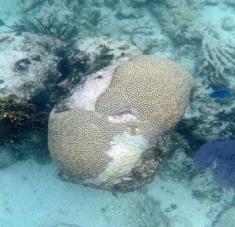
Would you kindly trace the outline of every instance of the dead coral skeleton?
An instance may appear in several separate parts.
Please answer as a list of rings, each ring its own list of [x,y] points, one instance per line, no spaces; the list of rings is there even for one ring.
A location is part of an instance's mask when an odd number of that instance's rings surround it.
[[[211,65],[216,74],[223,74],[225,70],[229,71],[230,72],[234,72],[235,70],[235,40],[225,40],[218,38],[218,37],[207,34],[205,34],[202,41],[202,47],[201,47],[203,63],[199,71],[200,72],[206,67]]]

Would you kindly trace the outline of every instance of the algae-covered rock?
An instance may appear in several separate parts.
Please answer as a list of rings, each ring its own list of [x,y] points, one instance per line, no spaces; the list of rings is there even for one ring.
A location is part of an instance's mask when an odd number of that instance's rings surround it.
[[[134,56],[138,55],[142,53],[137,47],[133,45],[126,39],[121,38],[117,39],[110,38],[103,36],[98,37],[88,37],[80,39],[74,39],[73,49],[69,48],[66,52],[70,66],[70,78],[72,78],[72,81],[76,81],[76,78],[81,78],[84,74],[90,74],[104,68],[104,67],[108,66],[113,63],[117,62],[120,58]],[[83,75],[79,75],[79,71],[83,73]]]
[[[23,156],[17,152],[23,153],[26,149],[20,149],[34,141],[35,134],[41,139],[33,145],[43,154],[46,148],[47,122],[49,109],[50,111],[50,104],[52,104],[59,98],[57,84],[63,79],[64,75],[61,69],[62,58],[59,52],[64,48],[64,44],[60,41],[52,37],[42,35],[38,35],[30,33],[16,33],[11,32],[0,34],[0,95],[0,145],[4,144],[11,147],[10,152],[15,156]],[[43,150],[41,145],[44,145]],[[46,141],[43,142],[42,138]]]
[[[118,189],[122,191],[132,190],[152,180],[162,157],[157,144],[165,133],[173,127],[182,117],[188,103],[192,86],[192,77],[188,73],[172,61],[148,56],[143,56],[132,60],[124,59],[89,76],[84,83],[74,90],[70,98],[62,102],[52,111],[49,121],[49,150],[67,179],[106,189]]]
[[[1,98],[0,99],[0,142],[7,141],[15,142],[21,140],[25,135],[23,134],[27,131],[43,128],[47,125],[47,120],[46,113],[38,110],[37,106],[25,101],[18,102],[15,97],[9,96]]]
[[[0,97],[5,97],[13,94],[20,100],[30,100],[41,91],[45,91],[52,84],[59,80],[62,75],[58,70],[58,66],[61,60],[61,56],[58,56],[58,52],[64,45],[56,39],[47,36],[37,35],[30,33],[14,34],[16,33],[0,33],[0,69],[1,67],[0,76],[1,80],[0,85]]]
[[[232,205],[230,208],[226,209],[223,213],[219,215],[218,220],[216,220],[213,226],[216,227],[225,227],[223,226],[229,227],[233,227],[235,222],[234,213],[235,215],[235,209]]]
[[[128,57],[133,56],[135,56],[141,54],[141,51],[135,46],[131,44],[128,40],[129,39],[121,38],[115,39],[108,37],[104,36],[100,36],[98,37],[88,37],[81,39],[76,40],[75,43],[75,47],[84,52],[90,55],[91,61],[96,60],[96,57],[97,53],[108,53],[108,54],[113,57],[111,58],[112,62],[116,62],[119,59],[128,56]]]
[[[77,36],[78,34],[79,27],[78,25],[80,17],[80,5],[81,5],[80,1],[73,1],[67,0],[63,1],[57,0],[52,0],[48,1],[42,0],[27,0],[22,2],[20,6],[22,13],[19,19],[15,25],[14,24],[14,29],[18,31],[22,31],[23,30],[29,32],[40,34],[49,35],[57,38],[63,40],[67,40]]]
[[[0,98],[0,144],[4,147],[8,147],[7,151],[2,153],[2,151],[0,148],[0,166],[4,164],[9,165],[12,163],[10,158],[12,157],[14,161],[31,157],[35,158],[38,162],[43,162],[47,161],[48,157],[47,141],[46,134],[47,136],[48,113],[45,111],[39,109],[36,105],[31,103],[27,101],[23,101],[19,102],[16,97],[12,96],[8,96],[6,97]]]
[[[158,2],[154,1],[150,1],[149,8],[151,12],[155,15],[164,32],[166,32],[173,41],[175,45],[184,45],[190,43],[194,43],[200,41],[202,37],[202,26],[198,26],[197,20],[200,16],[201,11],[197,9],[202,7],[200,1],[187,1],[183,0],[179,2],[172,0],[168,0],[166,1],[160,1]]]

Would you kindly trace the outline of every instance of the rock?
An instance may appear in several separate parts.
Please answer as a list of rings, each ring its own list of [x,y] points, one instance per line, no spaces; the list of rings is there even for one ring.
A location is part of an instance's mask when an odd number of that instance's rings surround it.
[[[233,18],[231,17],[225,17],[224,19],[223,17],[222,24],[222,28],[227,31],[231,31],[235,29],[235,22]]]
[[[206,0],[205,3],[207,5],[214,6],[219,4],[219,0]]]
[[[218,219],[213,226],[216,227],[225,227],[223,226],[230,227],[234,227],[235,219],[234,215],[235,213],[235,208],[233,207],[232,207],[228,209],[223,212],[220,215]]]
[[[104,189],[117,189],[121,191],[128,191],[133,190],[146,183],[151,182],[162,156],[155,149],[162,136],[176,124],[182,117],[189,100],[192,83],[191,76],[172,61],[144,56],[133,60],[123,59],[87,77],[83,84],[73,90],[71,97],[61,102],[51,113],[49,123],[49,148],[53,157],[67,179]]]
[[[26,157],[25,153],[30,157],[32,152],[23,152],[28,148],[31,147],[32,141],[36,134],[39,139],[33,146],[37,150],[36,154],[41,161],[45,155],[46,145],[46,141],[48,118],[50,107],[56,100],[60,98],[58,84],[64,78],[64,73],[61,69],[61,64],[64,60],[60,55],[65,46],[62,42],[52,37],[37,34],[27,33],[1,33],[0,36],[0,79],[0,133],[1,143],[11,147],[9,153],[12,153],[14,157],[21,158],[22,156]],[[24,150],[18,147],[24,147]]]
[[[28,1],[24,1],[23,4],[24,2],[22,9],[21,9],[23,13],[26,13],[32,10],[33,10],[39,6],[43,3],[43,0],[30,0]]]
[[[157,3],[155,2],[150,2],[149,9],[158,21],[163,31],[167,33],[169,38],[171,38],[177,46],[185,45],[191,43],[197,42],[201,40],[202,26],[198,26],[198,22],[197,20],[201,12],[198,8],[200,7],[193,4],[192,5],[192,1],[186,1],[188,2],[183,1],[179,4],[175,1],[169,1],[169,2],[174,4],[168,7],[168,1],[165,1]]]
[[[116,16],[121,19],[132,18],[139,18],[143,16],[143,15],[141,11],[138,11],[134,8],[127,4],[127,2],[123,1],[119,1],[116,5],[115,9],[116,11]]]
[[[21,9],[23,12],[17,24],[19,25],[18,30],[22,31],[22,30],[30,32],[39,34],[50,35],[62,40],[67,40],[72,38],[78,35],[78,28],[79,28],[78,24],[80,17],[80,12],[78,12],[80,9],[80,1],[72,1],[64,0],[66,1],[54,0],[47,1],[41,0],[29,0],[27,1],[22,1],[21,5]],[[67,21],[70,21],[69,27]]]
[[[90,37],[76,40],[74,45],[75,49],[79,49],[79,50],[84,52],[89,55],[91,60],[91,64],[95,64],[93,63],[96,59],[96,55],[101,52],[103,48],[106,48],[108,52],[109,50],[109,55],[112,56],[111,60],[113,60],[108,63],[112,62],[116,62],[119,59],[124,57],[128,57],[135,56],[142,54],[142,52],[135,46],[131,44],[128,40],[123,38],[115,39],[109,38],[104,36],[101,36],[97,37]]]
[[[102,36],[98,37],[91,37],[80,39],[74,39],[74,43],[73,48],[67,48],[65,53],[66,57],[69,74],[69,79],[73,84],[77,84],[80,80],[82,78],[87,75],[97,71],[117,61],[121,58],[126,57],[136,56],[142,54],[142,53],[137,47],[133,45],[126,39],[118,38],[120,39],[114,39]]]
[[[164,1],[163,1],[165,5],[169,8],[175,8],[179,5],[178,4],[176,1],[172,0],[166,0]]]
[[[218,84],[214,85],[208,76],[210,75],[203,72],[204,78],[201,73],[200,78],[195,78],[196,85],[191,99],[192,101],[190,107],[187,111],[184,119],[179,125],[179,129],[185,137],[193,150],[195,151],[203,144],[208,141],[213,140],[219,139],[234,138],[235,126],[234,128],[235,122],[234,112],[235,108],[234,101],[234,96],[227,98],[215,98],[211,97],[213,90],[210,86],[217,88],[228,88],[218,83],[225,80],[222,78],[214,78]],[[234,86],[234,82],[229,84],[232,88]]]
[[[138,3],[143,4],[148,2],[148,0],[133,0],[134,3]]]
[[[45,91],[56,81],[60,80],[62,74],[58,70],[58,66],[61,60],[57,53],[63,46],[61,42],[53,38],[45,36],[28,33],[24,33],[17,35],[14,33],[0,33],[0,60],[1,58],[0,67],[1,68],[0,75],[1,80],[0,87],[0,98],[12,95],[16,96],[20,100],[30,100],[39,93]]]
[[[230,6],[235,7],[235,1],[233,0],[225,0],[224,3]]]

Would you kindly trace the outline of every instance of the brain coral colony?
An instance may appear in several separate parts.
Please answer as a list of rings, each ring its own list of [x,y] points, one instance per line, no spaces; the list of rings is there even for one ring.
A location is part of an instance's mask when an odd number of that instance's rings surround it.
[[[196,154],[194,159],[196,167],[200,170],[210,167],[214,170],[213,171],[216,181],[222,186],[227,187],[234,187],[235,189],[235,140],[232,140],[228,139],[226,140],[216,141],[212,141],[207,143],[202,146]]]
[[[160,153],[156,151],[157,145],[161,137],[181,119],[188,104],[192,85],[192,77],[172,61],[147,56],[143,56],[130,60],[124,59],[97,72],[87,77],[86,81],[73,90],[71,97],[65,100],[55,107],[50,116],[49,125],[49,149],[66,179],[105,189],[115,189],[123,191],[133,190],[146,183],[151,182],[161,159]]]

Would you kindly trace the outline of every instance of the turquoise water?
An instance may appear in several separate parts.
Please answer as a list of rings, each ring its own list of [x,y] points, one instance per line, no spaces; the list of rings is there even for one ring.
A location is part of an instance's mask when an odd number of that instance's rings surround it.
[[[234,140],[235,136],[234,98],[235,84],[235,2],[231,0],[164,0],[88,0],[84,1],[54,0],[0,0],[0,162],[0,227],[63,227],[67,226],[92,227],[228,227],[235,227],[235,148],[233,143],[229,143],[226,139]],[[107,66],[123,56],[138,56],[143,54],[152,55],[170,59],[180,65],[194,77],[193,93],[184,116],[181,120],[166,136],[164,148],[169,154],[162,157],[162,161],[152,181],[131,192],[108,191],[73,183],[61,178],[61,174],[56,164],[50,156],[47,146],[47,122],[50,111],[67,96],[86,76]],[[200,149],[202,145],[215,140],[220,140],[226,143],[220,148],[211,147],[203,153]],[[23,40],[25,33],[28,38]]]

